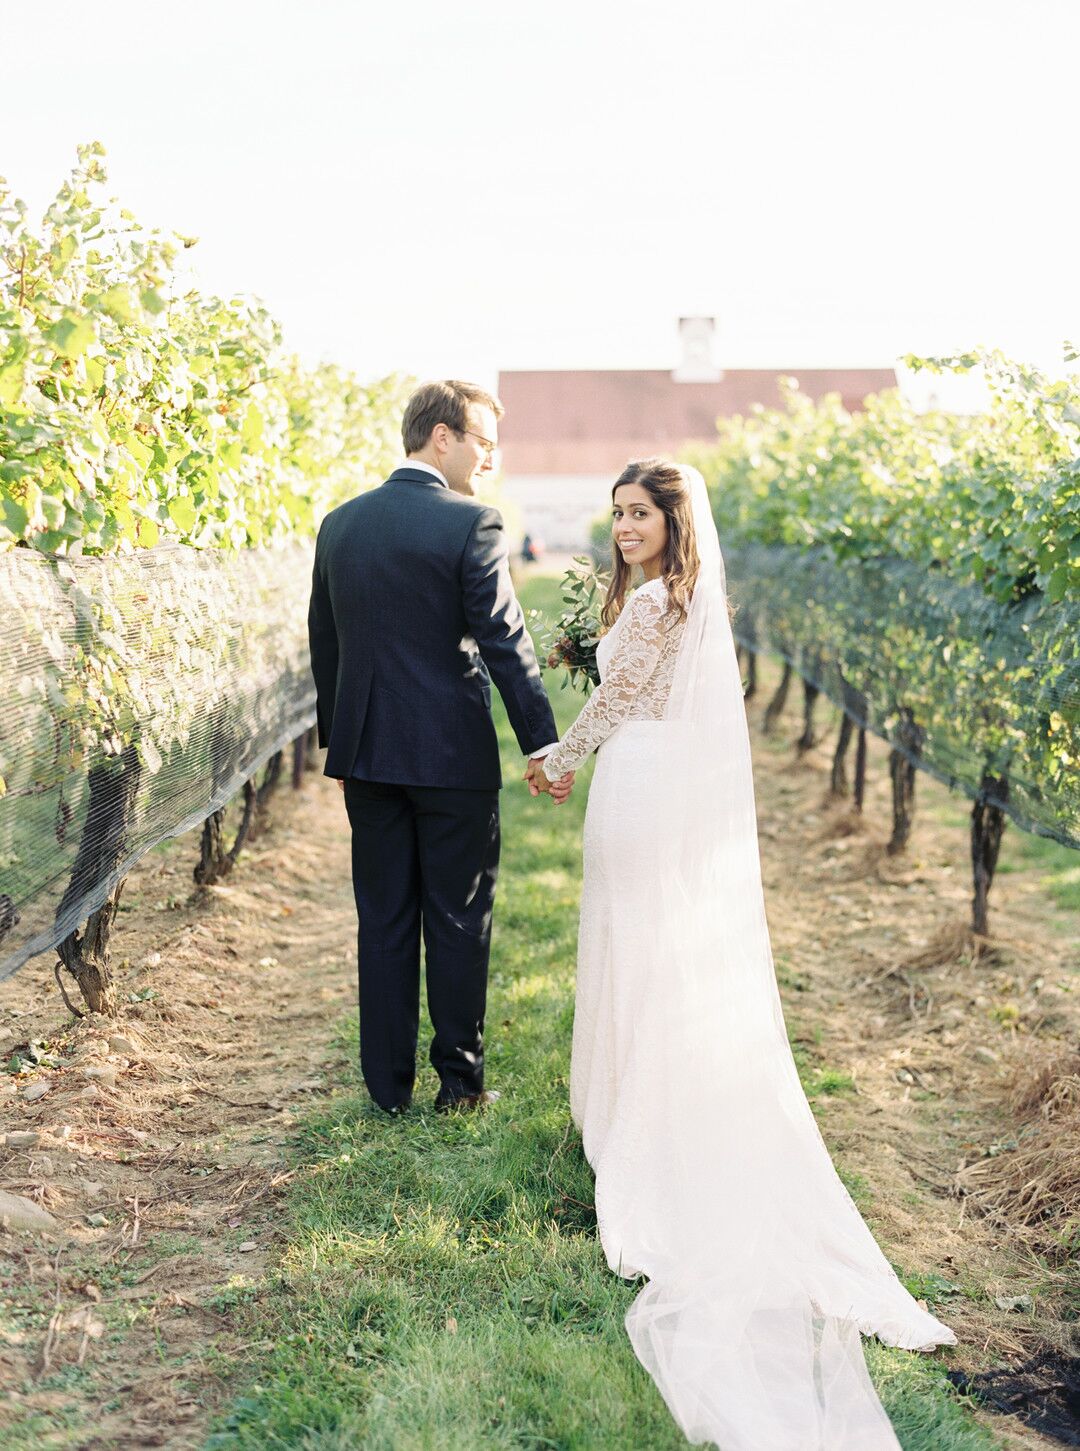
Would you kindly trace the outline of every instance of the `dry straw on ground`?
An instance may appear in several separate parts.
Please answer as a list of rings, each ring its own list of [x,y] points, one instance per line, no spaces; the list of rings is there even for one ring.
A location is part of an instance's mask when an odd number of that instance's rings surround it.
[[[1064,1263],[1080,1250],[1080,1051],[1052,1051],[1037,1067],[1024,1066],[1013,1077],[1007,1104],[1017,1123],[1015,1147],[967,1166],[957,1176],[958,1184],[977,1199],[984,1208],[1009,1227],[1023,1226],[1027,1242],[1051,1262]]]

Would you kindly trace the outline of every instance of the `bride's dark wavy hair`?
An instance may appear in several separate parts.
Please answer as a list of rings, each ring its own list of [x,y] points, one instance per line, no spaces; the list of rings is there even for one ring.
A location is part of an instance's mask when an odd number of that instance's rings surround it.
[[[612,502],[619,487],[630,484],[640,485],[664,515],[667,526],[667,542],[661,564],[661,574],[669,595],[669,612],[678,620],[686,617],[700,568],[693,518],[690,489],[680,469],[670,461],[655,457],[629,462],[612,487]],[[612,538],[612,577],[601,613],[603,625],[609,629],[621,613],[631,576],[631,568]]]

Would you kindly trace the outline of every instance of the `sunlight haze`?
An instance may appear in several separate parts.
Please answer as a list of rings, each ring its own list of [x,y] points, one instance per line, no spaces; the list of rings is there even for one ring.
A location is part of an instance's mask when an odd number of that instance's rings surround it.
[[[258,293],[281,320],[292,348],[375,375],[390,370],[492,379],[500,368],[664,368],[676,362],[679,314],[717,317],[717,362],[731,367],[888,366],[903,352],[947,352],[985,343],[1055,367],[1063,339],[1080,333],[1073,235],[1078,203],[1064,164],[1080,13],[1064,0],[877,3],[598,3],[513,9],[484,0],[454,10],[423,0],[401,7],[338,3],[138,5],[112,0],[91,8],[64,1],[19,15],[19,60],[7,72],[1,173],[37,213],[72,165],[78,141],[104,142],[112,192],[144,222],[200,237],[192,258],[205,289]]]

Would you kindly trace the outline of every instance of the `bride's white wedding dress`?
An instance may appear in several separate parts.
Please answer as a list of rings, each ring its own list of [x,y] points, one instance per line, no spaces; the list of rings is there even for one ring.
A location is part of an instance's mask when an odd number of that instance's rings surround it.
[[[673,622],[662,580],[639,587],[598,649],[602,682],[545,765],[552,779],[578,766],[599,747],[584,828],[584,875],[571,1072],[571,1110],[595,1176],[599,1233],[609,1264],[621,1276],[649,1278],[626,1316],[631,1342],[688,1439],[730,1451],[898,1451],[899,1443],[865,1369],[860,1331],[913,1350],[956,1341],[953,1332],[914,1302],[889,1265],[836,1174],[800,1084],[783,1023],[764,912],[745,712],[725,599],[722,561],[701,476],[690,471],[702,570],[687,619]]]

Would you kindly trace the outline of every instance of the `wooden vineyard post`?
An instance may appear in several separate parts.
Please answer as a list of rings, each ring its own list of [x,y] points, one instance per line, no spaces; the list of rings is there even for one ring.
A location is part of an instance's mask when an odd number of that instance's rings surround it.
[[[868,704],[865,696],[848,682],[838,661],[837,668],[842,687],[841,707],[843,712],[838,739],[833,758],[830,779],[830,794],[837,798],[846,798],[849,793],[846,766],[846,757],[857,724],[867,720]],[[861,812],[865,785],[866,741],[865,727],[859,724],[855,772],[855,809]]]
[[[59,974],[60,964],[72,974],[91,1013],[116,1016],[118,1009],[109,961],[109,942],[125,879],[121,879],[102,906],[90,914],[82,935],[76,930],[66,936],[57,946],[59,961],[56,968],[56,980],[69,1008],[79,1017],[78,1010],[71,1004]]]
[[[837,798],[845,798],[850,793],[846,773],[846,756],[854,730],[854,723],[849,715],[845,712],[841,719],[839,735],[833,758],[830,777],[830,794]]]
[[[863,810],[865,791],[867,749],[866,728],[860,726],[857,741],[853,803],[855,811],[861,814]]]
[[[801,754],[813,748],[817,739],[814,731],[813,718],[815,706],[820,695],[820,688],[809,680],[803,679],[804,702],[803,725],[803,731],[796,743],[797,750]]]
[[[118,755],[91,767],[87,777],[89,793],[88,808],[80,842],[65,891],[57,911],[57,919],[65,918],[90,892],[101,889],[115,875],[127,852],[128,827],[141,777],[141,766],[137,746],[130,741]],[[109,963],[109,940],[123,884],[123,879],[115,883],[105,902],[89,915],[84,931],[72,930],[59,943],[56,950],[61,964],[73,975],[91,1012],[113,1016],[118,1012]],[[57,981],[63,993],[63,985],[57,970]]]
[[[262,809],[279,784],[283,761],[283,751],[277,751],[269,759],[266,766],[266,773],[262,782],[257,788],[257,808]]]
[[[915,801],[916,773],[914,765],[897,749],[890,751],[889,768],[892,792],[893,829],[887,848],[888,855],[896,855],[905,850],[910,835]]]
[[[757,665],[758,639],[754,617],[750,612],[746,612],[744,625],[742,631],[746,644],[741,648],[745,651],[746,671],[745,678],[744,701],[751,701],[757,692]]]
[[[257,794],[254,781],[250,779],[244,782],[243,793],[243,814],[233,846],[228,853],[229,869],[231,869],[250,834],[255,820],[257,808]]]
[[[255,787],[255,815],[249,829],[249,838],[254,840],[262,827],[268,803],[279,783],[283,764],[283,751],[277,751],[268,760],[262,782]]]
[[[21,922],[21,916],[15,906],[13,899],[7,893],[0,893],[0,944],[11,930]]]
[[[306,751],[306,732],[295,738],[292,744],[292,765],[291,782],[293,790],[299,790],[302,784],[305,767]]]
[[[767,735],[771,733],[784,708],[793,671],[790,663],[785,660],[782,676],[776,691],[766,710],[763,725],[763,732]]]
[[[974,887],[972,928],[975,933],[984,936],[988,934],[988,898],[996,867],[1002,838],[1007,819],[1001,806],[992,804],[986,798],[991,794],[1004,803],[1008,798],[1008,779],[995,777],[986,772],[980,783],[980,790],[972,809],[971,828],[971,853]]]
[[[920,754],[924,733],[915,721],[911,709],[903,708],[900,713],[900,721],[897,731],[899,745],[890,752],[889,768],[892,785],[893,832],[886,849],[889,855],[899,854],[906,848],[914,815],[916,784],[916,767],[913,760]]]
[[[757,653],[751,649],[748,653],[746,681],[744,692],[744,700],[749,701],[757,694]]]
[[[256,813],[256,788],[253,780],[247,780],[243,788],[243,814],[232,847],[226,850],[224,843],[224,829],[225,807],[209,815],[204,823],[199,861],[194,870],[194,877],[197,884],[204,887],[212,885],[231,871],[249,835]]]
[[[226,856],[223,843],[224,808],[219,808],[204,820],[200,846],[200,859],[193,871],[194,879],[199,886],[212,885],[222,874],[222,864]]]

